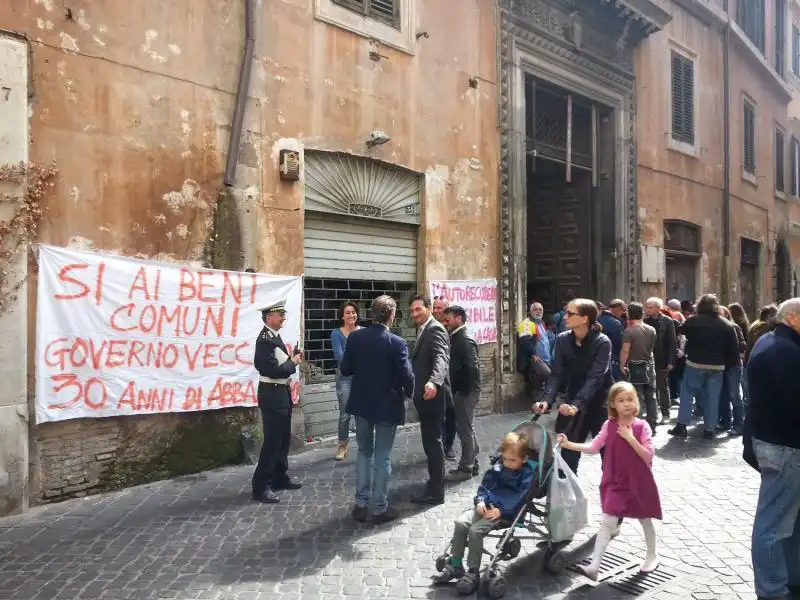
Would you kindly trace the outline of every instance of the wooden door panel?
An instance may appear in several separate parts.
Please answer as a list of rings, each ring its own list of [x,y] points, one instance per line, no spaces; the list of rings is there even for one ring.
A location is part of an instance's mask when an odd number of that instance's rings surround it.
[[[668,299],[689,300],[693,302],[696,300],[695,290],[696,274],[696,261],[691,260],[667,259],[666,268],[666,289]]]

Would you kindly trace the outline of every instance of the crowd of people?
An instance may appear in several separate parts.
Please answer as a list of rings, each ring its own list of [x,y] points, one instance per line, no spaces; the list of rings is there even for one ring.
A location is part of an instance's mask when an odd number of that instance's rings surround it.
[[[752,553],[758,599],[787,599],[800,593],[800,379],[791,370],[800,367],[800,297],[763,308],[758,320],[750,325],[741,305],[721,306],[714,295],[705,294],[695,304],[649,298],[644,304],[614,300],[606,306],[588,299],[574,299],[549,320],[540,303],[532,303],[529,317],[519,324],[519,371],[524,371],[535,414],[552,413],[564,463],[577,474],[581,453],[601,453],[603,467],[601,485],[602,523],[585,576],[596,579],[603,554],[625,518],[640,520],[648,546],[642,572],[655,570],[659,564],[653,520],[661,519],[660,497],[652,471],[655,428],[671,423],[670,405],[678,401],[677,421],[667,433],[684,439],[694,417],[703,419],[703,439],[713,439],[720,433],[744,437],[744,459],[762,475],[753,532]],[[467,331],[467,312],[461,307],[420,295],[413,298],[408,309],[419,333],[410,355],[407,342],[390,331],[398,306],[391,296],[380,296],[372,302],[369,327],[359,327],[358,307],[347,302],[340,312],[341,326],[332,332],[341,416],[336,460],[347,456],[350,421],[354,417],[358,450],[353,519],[381,524],[399,517],[389,498],[392,448],[398,426],[406,421],[406,398],[413,398],[427,461],[428,479],[412,502],[435,506],[445,502],[446,481],[463,482],[480,474],[474,415],[480,392],[479,348]],[[480,582],[479,570],[485,536],[520,508],[531,479],[526,463],[527,440],[512,433],[501,443],[501,455],[484,476],[470,508],[456,520],[449,561],[434,578],[437,582],[456,581],[459,594],[473,594]],[[289,357],[278,333],[286,313],[282,303],[263,309],[265,327],[257,342],[255,363],[260,375],[258,396],[264,422],[265,443],[253,480],[253,499],[268,503],[279,502],[278,490],[299,488],[287,475],[288,428],[291,408],[287,379],[302,360],[302,351]],[[456,458],[451,446],[456,435],[461,441],[460,462],[447,473],[445,460]]]

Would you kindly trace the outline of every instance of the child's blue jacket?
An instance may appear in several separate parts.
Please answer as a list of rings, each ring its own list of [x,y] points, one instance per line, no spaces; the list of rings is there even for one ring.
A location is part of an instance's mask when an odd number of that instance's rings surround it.
[[[532,484],[535,472],[532,466],[527,462],[519,471],[511,471],[502,466],[500,460],[485,473],[474,500],[476,505],[481,502],[500,509],[503,520],[513,520],[520,508]]]

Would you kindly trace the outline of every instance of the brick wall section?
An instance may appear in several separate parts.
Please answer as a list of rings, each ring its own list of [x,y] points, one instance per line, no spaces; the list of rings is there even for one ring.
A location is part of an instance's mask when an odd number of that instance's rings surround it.
[[[87,495],[113,489],[186,474],[241,461],[243,457],[240,431],[257,416],[257,411],[249,409],[231,409],[187,414],[166,414],[136,417],[73,420],[36,426],[33,433],[31,459],[31,503],[48,502]]]
[[[497,388],[496,376],[497,372],[496,364],[497,358],[497,344],[485,344],[479,346],[479,357],[481,380],[481,397],[476,412],[479,414],[487,414],[495,411],[499,408],[496,406],[497,400],[496,396]]]

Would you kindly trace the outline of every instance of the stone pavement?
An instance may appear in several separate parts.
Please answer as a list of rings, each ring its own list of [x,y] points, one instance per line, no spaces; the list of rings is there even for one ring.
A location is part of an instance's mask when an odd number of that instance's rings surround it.
[[[302,490],[284,494],[281,505],[263,506],[249,500],[251,467],[234,467],[103,495],[37,508],[20,517],[0,519],[0,600],[58,599],[149,600],[339,600],[347,598],[452,598],[453,588],[434,588],[429,585],[435,558],[448,542],[454,517],[471,504],[477,480],[452,487],[445,506],[416,510],[408,501],[426,476],[418,429],[399,432],[394,455],[393,500],[404,513],[403,520],[378,527],[353,522],[349,516],[354,487],[355,453],[342,463],[333,463],[331,449],[314,450],[291,458],[291,472],[306,484]],[[741,440],[672,440],[662,427],[655,437],[658,451],[655,467],[666,518],[659,529],[664,574],[677,576],[639,597],[663,600],[753,599],[749,540],[758,484],[757,474],[740,459]],[[570,570],[557,577],[542,572],[541,555],[534,542],[524,542],[522,555],[509,566],[507,598],[594,600],[635,598],[604,583],[593,587]],[[494,415],[477,419],[483,463],[502,435],[527,415]],[[637,523],[628,521],[608,551],[634,559],[644,556],[644,542]],[[580,476],[598,507],[599,457],[583,457]],[[581,534],[565,552],[574,560],[589,552],[594,525]]]

